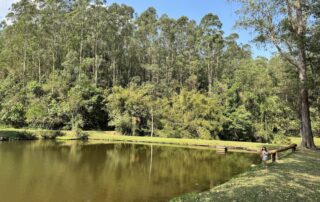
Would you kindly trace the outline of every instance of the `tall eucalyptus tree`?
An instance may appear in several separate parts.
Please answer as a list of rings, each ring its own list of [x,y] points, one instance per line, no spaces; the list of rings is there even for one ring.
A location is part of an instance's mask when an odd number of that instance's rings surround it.
[[[200,43],[200,47],[201,55],[203,58],[207,67],[208,92],[210,93],[212,92],[212,88],[215,71],[218,68],[219,64],[219,59],[223,45],[223,37],[222,24],[218,17],[218,16],[215,15],[211,13],[206,15],[202,18],[202,19],[200,23],[201,34]]]

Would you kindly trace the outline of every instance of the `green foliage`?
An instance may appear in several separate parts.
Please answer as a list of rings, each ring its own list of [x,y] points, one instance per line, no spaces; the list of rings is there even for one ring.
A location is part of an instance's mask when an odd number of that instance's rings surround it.
[[[44,130],[38,130],[40,131],[35,131],[34,134],[35,136],[40,137],[43,139],[56,139],[56,137],[64,136],[64,133],[60,131],[56,131]]]
[[[70,89],[66,98],[61,104],[63,111],[67,116],[70,121],[69,124],[72,129],[83,128],[87,129],[90,128],[105,129],[107,125],[108,118],[108,114],[105,110],[105,105],[104,98],[102,90],[97,88],[91,84],[84,81],[82,83],[78,83],[77,85]]]
[[[201,138],[206,139],[217,139],[219,133],[222,129],[224,118],[222,115],[222,110],[215,98],[207,96],[204,94],[194,91],[181,90],[181,92],[173,96],[165,101],[165,106],[163,107],[164,111],[161,119],[162,127],[163,131],[158,136],[173,137]]]
[[[38,138],[33,134],[35,133],[29,132],[25,130],[25,131],[20,132],[17,138],[17,139],[22,140],[34,140]]]
[[[108,100],[107,107],[110,114],[110,125],[115,127],[116,129],[124,134],[141,135],[145,134],[146,126],[147,122],[150,116],[148,105],[151,100],[150,96],[148,94],[148,90],[147,86],[143,86],[140,88],[134,84],[130,84],[129,88],[125,89],[121,87],[113,87],[112,92],[107,99]]]
[[[227,111],[226,118],[227,116],[227,120],[224,126],[224,132],[221,138],[223,139],[244,140],[249,141],[247,140],[252,140],[252,130],[253,130],[252,126],[251,113],[246,110],[246,108],[242,105],[230,112]]]
[[[299,88],[297,73],[290,62],[283,60],[276,55],[270,59],[259,57],[253,59],[249,45],[237,44],[238,34],[223,36],[222,23],[217,15],[210,13],[205,15],[199,23],[186,17],[174,19],[166,15],[158,16],[156,9],[150,8],[135,17],[133,9],[129,6],[116,4],[107,5],[104,1],[45,1],[39,6],[37,1],[24,0],[14,4],[6,19],[7,23],[0,30],[0,125],[53,129],[96,130],[115,129],[126,135],[256,141],[271,142],[288,135],[299,134],[299,105],[297,93]],[[319,62],[317,41],[320,35],[318,23],[309,30],[315,33],[307,47],[311,54],[309,59],[312,70],[306,72],[312,79],[308,84],[316,87],[310,89],[311,117],[315,134],[320,134],[319,107]],[[261,41],[270,40],[262,35],[257,38]],[[278,30],[282,36],[289,30]],[[257,2],[253,2],[249,6],[255,6]],[[319,22],[317,14],[314,21]],[[268,7],[266,1],[260,1]]]
[[[9,100],[11,101],[5,102],[7,103],[2,103],[1,115],[0,119],[4,124],[9,125],[15,127],[22,127],[25,123],[25,109],[22,103],[18,102],[16,102]]]
[[[272,141],[273,144],[280,144],[287,145],[291,143],[290,139],[288,138],[290,137],[284,136],[286,135],[282,132],[278,132],[280,133],[277,133],[274,137]]]
[[[46,103],[43,103],[39,101],[31,104],[29,106],[26,113],[26,122],[31,126],[36,127],[45,128],[48,123],[46,120],[49,115],[48,114],[47,107]]]
[[[223,120],[221,109],[216,100],[198,92],[184,90],[168,97],[154,97],[152,94],[152,86],[145,85],[140,87],[132,84],[127,90],[120,87],[114,87],[112,92],[108,98],[108,108],[110,112],[111,120],[111,124],[119,131],[125,134],[146,135],[150,135],[152,123],[152,116],[156,136],[182,138],[180,137],[211,139],[217,138],[217,135],[222,128],[221,124]]]
[[[75,131],[76,137],[81,140],[87,140],[88,138],[88,133],[87,133],[83,131],[79,128],[78,127]]]

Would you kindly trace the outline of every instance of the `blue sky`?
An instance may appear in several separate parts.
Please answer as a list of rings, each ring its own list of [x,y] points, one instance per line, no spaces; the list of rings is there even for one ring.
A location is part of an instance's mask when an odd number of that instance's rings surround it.
[[[260,56],[270,57],[272,51],[268,51],[263,48],[256,47],[256,45],[250,42],[253,37],[249,31],[244,30],[234,29],[234,25],[237,19],[237,15],[235,13],[239,5],[235,3],[232,3],[226,0],[108,0],[108,3],[113,3],[113,2],[126,4],[132,6],[138,14],[139,14],[151,6],[155,7],[158,12],[159,16],[165,13],[174,18],[178,18],[181,16],[186,16],[190,19],[193,19],[199,22],[204,15],[211,12],[218,15],[223,24],[223,29],[226,35],[234,32],[239,34],[240,38],[238,42],[243,43],[249,43],[252,47],[252,51],[254,56],[262,55]],[[13,2],[19,0],[0,0],[0,19],[3,19],[8,11],[8,10]]]

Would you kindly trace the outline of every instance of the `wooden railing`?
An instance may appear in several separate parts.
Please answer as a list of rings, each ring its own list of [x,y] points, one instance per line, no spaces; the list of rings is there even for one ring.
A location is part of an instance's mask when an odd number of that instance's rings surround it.
[[[292,152],[295,152],[297,147],[297,144],[292,144],[289,146],[278,149],[269,151],[269,155],[271,155],[272,162],[275,162],[278,158],[279,153],[285,151],[290,150],[291,148]]]
[[[272,162],[275,162],[278,158],[280,152],[283,152],[291,149],[293,153],[294,151],[295,153],[297,146],[297,144],[291,144],[289,146],[273,150],[271,150],[268,152],[271,157]],[[239,149],[254,152],[260,153],[260,151],[247,149],[242,147],[232,147],[220,146],[216,146],[217,152],[219,154],[226,154],[228,151],[228,149]]]

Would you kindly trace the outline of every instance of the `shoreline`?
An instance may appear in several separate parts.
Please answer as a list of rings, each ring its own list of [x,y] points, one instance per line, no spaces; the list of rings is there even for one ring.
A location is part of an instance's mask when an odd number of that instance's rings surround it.
[[[283,146],[288,144],[271,144],[267,143],[247,142],[236,141],[214,140],[195,139],[173,138],[155,137],[145,136],[128,136],[122,135],[115,131],[83,131],[89,141],[99,141],[104,142],[108,141],[130,143],[151,144],[155,144],[173,146],[181,146],[214,149],[218,147],[226,147],[231,150],[238,150],[246,152],[258,152],[264,145],[269,149],[276,149]],[[77,137],[74,131],[32,129],[1,128],[0,131],[0,141],[14,141],[25,140],[48,139],[55,139],[60,141],[73,140],[81,140],[81,137]],[[294,143],[300,145],[300,137],[289,137],[290,143]],[[316,145],[320,145],[320,137],[314,138]]]
[[[129,143],[154,144],[173,146],[195,147],[202,148],[215,149],[218,147],[226,147],[230,150],[235,151],[254,152],[258,152],[262,146],[266,146],[269,148],[277,148],[284,145],[276,144],[250,142],[230,141],[218,140],[191,139],[175,138],[154,137],[144,136],[128,136],[122,135],[115,131],[83,131],[87,136],[88,141],[109,141]],[[8,141],[38,139],[55,139],[59,141],[76,140],[80,140],[80,138],[75,135],[75,132],[71,131],[39,130],[41,129],[16,129],[10,128],[8,129],[0,129],[0,137],[4,138]],[[61,133],[64,135],[57,135],[56,137],[54,133]],[[27,139],[24,134],[28,134]]]
[[[294,153],[287,153],[275,163],[268,163],[268,167],[266,168],[262,165],[255,166],[243,173],[238,175],[226,182],[209,190],[199,193],[190,193],[171,199],[171,202],[214,201],[220,202],[229,201],[237,201],[241,202],[254,201],[316,201],[320,200],[320,170],[318,169],[320,165],[320,151],[315,151],[299,150]]]

